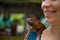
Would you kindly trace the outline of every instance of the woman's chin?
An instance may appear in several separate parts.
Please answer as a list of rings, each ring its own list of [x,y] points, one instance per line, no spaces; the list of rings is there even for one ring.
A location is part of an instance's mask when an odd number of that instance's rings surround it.
[[[54,24],[55,23],[54,20],[46,20],[46,22],[50,24]]]

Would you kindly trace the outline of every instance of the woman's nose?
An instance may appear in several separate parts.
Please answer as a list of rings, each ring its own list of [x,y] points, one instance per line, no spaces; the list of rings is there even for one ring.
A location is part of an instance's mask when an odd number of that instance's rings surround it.
[[[41,8],[44,9],[45,8],[49,8],[50,7],[50,3],[48,2],[44,2],[46,1],[42,2]]]

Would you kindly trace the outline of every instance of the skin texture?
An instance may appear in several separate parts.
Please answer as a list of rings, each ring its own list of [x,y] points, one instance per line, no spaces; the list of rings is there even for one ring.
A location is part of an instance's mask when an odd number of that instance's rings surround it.
[[[27,40],[29,34],[32,30],[36,30],[38,34],[37,34],[38,36],[41,32],[42,33],[43,30],[47,28],[42,24],[42,23],[37,20],[37,17],[33,16],[28,19],[27,17],[27,23],[31,26],[33,27],[30,27],[24,39],[25,40]]]
[[[45,16],[46,23],[47,22],[51,24],[51,26],[50,27],[45,30],[44,30],[42,35],[41,40],[60,40],[60,0],[44,0],[42,3],[41,7]]]

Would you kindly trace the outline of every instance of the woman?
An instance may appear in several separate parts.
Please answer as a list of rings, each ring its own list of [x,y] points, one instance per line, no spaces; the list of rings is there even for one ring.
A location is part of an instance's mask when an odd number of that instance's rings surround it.
[[[51,26],[45,30],[43,32],[41,38],[41,40],[60,40],[60,3],[59,5],[60,1],[60,0],[44,0],[42,3],[41,8],[42,6],[43,14],[44,12],[46,22],[48,22]]]
[[[24,39],[25,40],[40,40],[40,37],[43,30],[47,28],[40,22],[39,22],[35,16],[31,16],[30,18],[27,18],[27,23],[31,26],[33,27],[30,27]]]

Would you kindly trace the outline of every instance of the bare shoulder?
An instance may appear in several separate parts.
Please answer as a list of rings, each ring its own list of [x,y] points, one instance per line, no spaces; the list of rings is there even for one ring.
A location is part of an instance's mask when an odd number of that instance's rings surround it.
[[[50,28],[47,28],[41,33],[45,35],[47,33],[48,33]]]
[[[43,31],[41,36],[41,40],[47,40],[47,39],[49,32],[49,28],[48,28]]]

